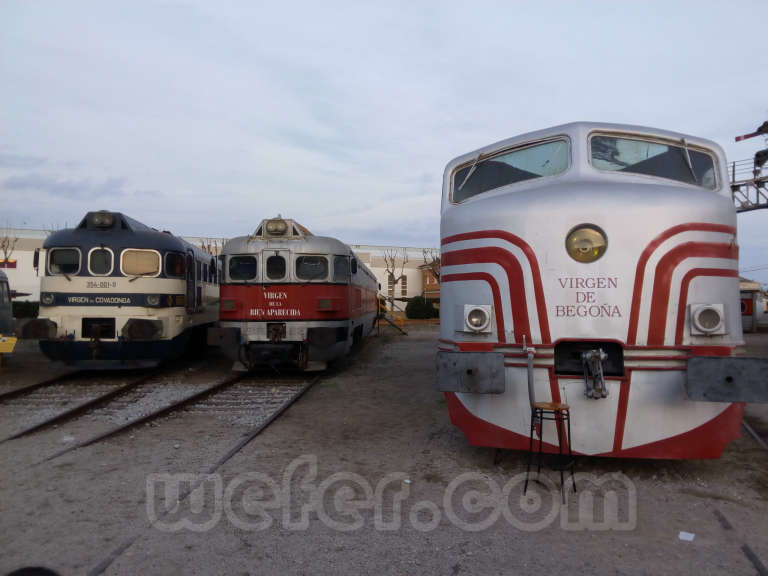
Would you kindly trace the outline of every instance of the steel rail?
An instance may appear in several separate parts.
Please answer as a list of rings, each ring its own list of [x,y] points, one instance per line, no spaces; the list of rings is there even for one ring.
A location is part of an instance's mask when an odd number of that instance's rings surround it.
[[[323,374],[315,377],[308,382],[287,402],[279,408],[264,421],[253,428],[215,463],[207,470],[206,475],[213,474],[223,465],[259,435],[289,408],[293,405],[314,385],[324,376],[325,378],[331,374]],[[99,576],[103,573],[142,536],[143,530],[139,530],[132,536],[124,541],[110,553],[108,557],[103,560],[88,572],[88,576]],[[156,519],[148,523],[144,528],[151,528],[155,523],[168,515],[177,506],[187,498],[204,480],[198,480],[194,485],[188,486],[186,490],[179,493],[178,498],[173,506],[160,513]]]
[[[52,385],[67,379],[80,372],[80,370],[72,370],[40,382],[11,390],[0,394],[0,402],[14,398],[34,391],[40,388]]]
[[[148,374],[99,396],[84,402],[65,411],[49,418],[0,440],[0,444],[28,435],[46,428],[53,425],[61,423],[76,417],[98,406],[106,403],[132,390],[148,381],[161,376],[157,373]]]
[[[240,373],[229,377],[209,387],[149,413],[92,437],[75,444],[57,452],[38,463],[48,462],[70,452],[96,443],[120,434],[130,429],[165,415],[210,396],[243,379],[249,373]]]

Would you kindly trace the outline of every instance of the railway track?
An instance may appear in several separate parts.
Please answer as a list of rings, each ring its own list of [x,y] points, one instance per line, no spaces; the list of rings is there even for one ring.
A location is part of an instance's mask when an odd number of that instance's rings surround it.
[[[319,375],[307,380],[283,382],[269,382],[263,383],[257,388],[269,389],[272,394],[281,386],[293,388],[291,394],[286,393],[284,401],[272,403],[273,409],[270,413],[265,411],[263,418],[259,418],[252,427],[203,473],[207,475],[216,473],[218,469],[238,453],[258,436],[307,392],[314,385],[322,379]],[[150,521],[141,529],[118,546],[103,560],[88,572],[88,576],[98,576],[102,574],[143,535],[144,530],[151,528],[154,523]],[[226,406],[231,406],[231,395],[241,392],[233,387],[224,394],[213,396],[210,402],[197,404],[190,412],[204,412],[208,409],[214,413]],[[174,506],[184,501],[201,484],[202,480],[188,486],[179,493]],[[160,521],[173,511],[173,506],[159,515],[154,522]]]
[[[11,390],[0,397],[4,400],[0,422],[0,444],[51,428],[65,422],[86,414],[103,406],[120,405],[130,405],[147,392],[142,389],[149,383],[156,379],[166,377],[180,370],[168,367],[164,367],[157,370],[141,373],[126,382],[126,377],[131,373],[121,372],[100,372],[75,370],[41,382]],[[5,429],[15,421],[20,424],[10,430]]]
[[[165,416],[202,400],[225,389],[246,377],[248,373],[239,373],[227,377],[213,384],[166,403],[158,408],[152,408],[147,411],[139,411],[135,413],[124,422],[118,424],[102,432],[75,443],[45,458],[40,463],[50,461],[71,452],[116,436],[136,427]],[[158,388],[143,396],[144,398],[151,397],[151,392],[163,392],[163,388]]]
[[[31,434],[62,423],[85,413],[90,410],[107,403],[127,393],[148,381],[157,377],[157,374],[148,374],[124,384],[112,388],[107,392],[88,399],[85,401],[12,434],[4,439],[0,440],[0,444]]]
[[[0,393],[0,403],[22,396],[33,393],[39,389],[61,383],[81,372],[78,370],[72,370],[40,382],[16,388]]]
[[[250,373],[240,373],[227,376],[213,384],[197,385],[186,383],[183,375],[176,391],[170,391],[174,386],[169,381],[175,375],[154,372],[123,383],[111,384],[106,392],[93,396],[94,384],[70,383],[60,389],[54,387],[75,374],[70,373],[0,395],[0,401],[16,398],[15,406],[40,411],[40,407],[58,406],[69,393],[67,401],[80,400],[74,405],[14,432],[0,441],[0,444],[47,430],[67,421],[83,418],[106,420],[113,424],[108,429],[77,442],[48,456],[34,465],[40,465],[72,452],[117,436],[127,431],[173,413],[187,414],[191,416],[206,415],[225,420],[240,429],[243,425],[248,429],[204,471],[207,475],[214,473],[252,441],[276,420],[322,377],[316,376],[311,378],[295,377],[268,378]],[[144,533],[143,529],[124,542],[88,574],[101,574]],[[186,499],[198,485],[190,485],[179,497],[180,501]],[[161,516],[162,518],[173,510],[167,509]],[[154,383],[162,377],[162,383]]]
[[[317,379],[309,381],[305,379],[253,381],[253,375],[248,373],[238,373],[206,386],[148,410],[143,410],[131,401],[131,392],[142,395],[144,400],[152,398],[153,392],[164,392],[164,384],[141,394],[139,389],[142,384],[157,378],[157,374],[146,376],[79,405],[13,435],[5,440],[10,440],[45,429],[69,419],[86,414],[93,409],[99,408],[99,416],[119,421],[116,425],[55,452],[37,463],[48,462],[71,452],[111,438],[175,412],[213,415],[250,428],[244,438],[254,437],[302,395]],[[226,461],[248,442],[239,444],[222,462]],[[132,415],[123,421],[126,410]],[[234,386],[247,378],[251,381]],[[120,397],[120,402],[111,402]],[[112,405],[122,403],[123,407]]]

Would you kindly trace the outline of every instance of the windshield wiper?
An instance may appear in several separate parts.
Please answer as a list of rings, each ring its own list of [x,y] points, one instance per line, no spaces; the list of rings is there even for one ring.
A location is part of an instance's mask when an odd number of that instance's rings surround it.
[[[307,280],[302,283],[302,286],[305,286],[316,280],[323,279],[326,275],[327,277],[327,272],[320,272],[314,275],[310,275],[307,279]]]
[[[129,282],[133,282],[137,279],[141,277],[148,276],[154,274],[154,272],[148,272],[140,274],[133,276],[130,280],[129,278]]]
[[[684,153],[687,165],[693,178],[695,183],[698,184],[698,180],[692,165],[692,163],[688,149],[688,146],[685,138],[683,138],[682,141]]]
[[[458,191],[461,191],[464,186],[474,172],[478,163],[482,156],[482,154],[478,154],[475,158],[470,168],[462,182],[458,188]]]

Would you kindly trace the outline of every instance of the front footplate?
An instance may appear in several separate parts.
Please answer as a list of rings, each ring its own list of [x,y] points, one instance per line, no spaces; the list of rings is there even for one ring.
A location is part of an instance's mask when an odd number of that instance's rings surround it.
[[[438,389],[441,391],[482,394],[500,394],[505,392],[504,354],[500,352],[463,352],[437,351],[437,369]]]
[[[686,390],[689,397],[694,401],[764,403],[768,402],[768,358],[732,357],[705,357],[693,357],[688,360]]]

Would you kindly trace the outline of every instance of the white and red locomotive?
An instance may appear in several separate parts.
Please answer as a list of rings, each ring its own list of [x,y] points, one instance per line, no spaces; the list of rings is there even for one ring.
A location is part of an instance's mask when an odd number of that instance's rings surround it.
[[[657,458],[715,458],[739,434],[744,400],[762,365],[749,364],[745,373],[737,370],[742,339],[736,222],[723,150],[713,142],[666,131],[627,125],[573,123],[505,140],[452,160],[444,172],[441,220],[441,335],[438,354],[438,384],[445,394],[453,423],[461,428],[471,444],[513,449],[528,449],[532,400],[570,404],[573,451],[581,454]],[[543,432],[544,450],[557,451],[557,432],[547,425]]]
[[[221,346],[235,362],[234,369],[241,370],[263,365],[291,364],[303,369],[323,369],[328,362],[348,353],[353,345],[363,340],[373,328],[376,320],[378,283],[373,275],[346,244],[334,238],[316,236],[295,221],[279,217],[263,220],[253,235],[233,238],[224,245],[221,257],[223,266],[219,326],[209,331],[209,343]]]

